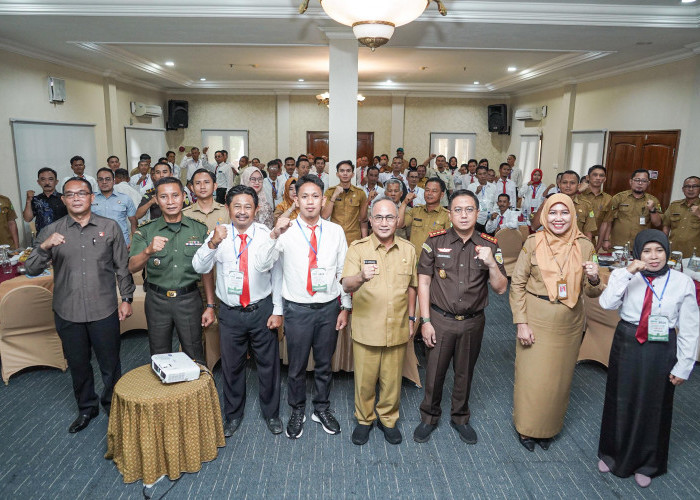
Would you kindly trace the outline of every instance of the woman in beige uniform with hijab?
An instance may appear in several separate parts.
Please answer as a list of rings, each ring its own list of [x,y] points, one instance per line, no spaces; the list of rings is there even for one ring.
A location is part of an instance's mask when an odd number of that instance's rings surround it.
[[[542,211],[544,223],[543,230],[528,237],[517,262],[511,282],[510,303],[517,332],[513,418],[520,442],[529,451],[533,451],[536,443],[546,450],[562,428],[569,399],[570,387],[582,337],[584,314],[581,293],[596,298],[602,291],[597,264],[592,261],[595,251],[593,244],[577,229],[574,204],[567,195],[555,194],[545,201]]]

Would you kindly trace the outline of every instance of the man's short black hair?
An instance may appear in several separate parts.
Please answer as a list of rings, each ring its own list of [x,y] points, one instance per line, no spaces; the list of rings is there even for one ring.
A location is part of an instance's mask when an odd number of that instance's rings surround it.
[[[322,157],[324,156],[316,156],[314,160],[314,164],[315,164],[320,160],[322,160],[324,163],[325,165],[325,158]]]
[[[649,177],[650,179],[650,175],[648,170],[646,169],[637,169],[631,174],[630,179],[633,179],[637,174],[642,173],[646,174],[648,179]]]
[[[489,160],[487,158],[483,158],[477,163],[481,164],[482,163],[486,163],[487,167],[489,164]]]
[[[267,162],[267,166],[269,170],[270,167],[276,166],[279,167],[279,165],[278,160],[274,159],[276,160],[271,160]]]
[[[341,166],[345,164],[350,166],[353,171],[355,167],[351,160],[341,160],[336,166],[336,171],[338,171],[340,167]]]
[[[197,150],[195,151],[199,151],[199,148],[195,146],[196,147],[192,147],[190,151],[192,151],[190,152]]]
[[[57,172],[53,169],[49,167],[44,167],[40,169],[39,168],[37,175],[37,177],[41,176],[41,174],[45,172],[49,172],[53,174],[55,179],[57,179]]]
[[[228,156],[228,151],[224,149],[220,150],[220,152],[226,156]]]
[[[175,155],[176,153],[174,151],[170,150],[166,152],[166,157],[171,154]]]
[[[477,164],[478,166],[478,161],[475,159],[473,158],[468,160],[467,165],[469,165],[471,163]]]
[[[63,188],[65,191],[65,186],[70,182],[74,181],[78,181],[82,183],[86,186],[89,193],[92,194],[93,192],[91,183],[84,178],[75,176],[70,178],[63,184]]]
[[[447,159],[446,158],[446,156],[442,154],[440,154],[436,156],[436,159],[441,158]]]
[[[508,202],[510,202],[510,198],[509,194],[505,193],[502,193],[498,195],[498,199],[502,198],[500,197],[504,197],[506,198]]]
[[[443,193],[446,191],[446,185],[444,181],[441,178],[437,177],[431,177],[426,181],[425,185],[427,188],[427,184],[432,182],[437,183],[439,184],[440,188]]]
[[[141,154],[139,158],[141,160],[151,160],[151,156],[149,154],[145,153],[143,154]]]
[[[157,190],[159,186],[167,184],[177,184],[182,192],[184,193],[184,189],[182,184],[180,180],[178,178],[170,176],[167,176],[162,178],[156,182],[154,187],[157,194]]]
[[[479,205],[479,200],[477,196],[472,191],[465,189],[459,189],[455,190],[449,198],[449,203],[448,208],[452,209],[451,208],[453,202],[457,197],[466,196],[471,197],[474,202],[478,211]]]
[[[510,169],[510,165],[506,162],[504,162],[499,165],[499,170],[501,170],[505,165],[505,167],[509,167]]]
[[[114,180],[114,173],[110,168],[106,167],[101,167],[103,168],[98,169],[96,175],[99,176],[100,172],[108,172],[112,177]]]
[[[169,163],[165,162],[160,162],[160,161],[151,167],[151,171],[155,171],[155,168],[159,165],[163,165],[167,167],[170,173],[172,173],[172,169]]]
[[[71,165],[76,162],[79,161],[83,161],[84,164],[85,162],[85,161],[83,157],[78,155],[74,155],[70,160],[70,163]]]
[[[477,166],[475,173],[477,173],[481,170],[485,170],[488,174],[488,167],[484,165],[480,165],[482,166]]]
[[[200,168],[195,171],[191,177],[191,182],[194,183],[194,180],[195,176],[199,174],[204,173],[208,174],[212,181],[212,183],[216,183],[216,177],[214,173],[207,169],[203,168]]]
[[[517,160],[516,155],[512,154],[509,154],[508,157],[512,157],[515,160]]]
[[[228,190],[225,199],[225,203],[228,207],[231,203],[233,198],[238,195],[250,195],[253,199],[254,203],[254,207],[257,209],[259,201],[258,196],[254,189],[248,186],[244,185],[237,185]]]
[[[161,157],[158,159],[158,163],[167,163],[167,158],[165,157]]]
[[[567,170],[567,171],[562,172],[562,176],[565,175],[574,175],[576,178],[578,183],[579,181],[580,183],[580,178],[579,174],[575,171],[571,170]]]
[[[296,186],[296,190],[298,195],[301,187],[305,184],[310,182],[318,186],[323,195],[324,185],[320,178],[316,175],[305,175],[298,179]]]
[[[604,174],[607,175],[607,169],[602,165],[592,165],[587,172],[589,176],[594,170],[599,169],[603,170]]]
[[[379,168],[375,166],[369,166],[367,169],[366,173],[369,174],[370,171],[375,171],[379,172]]]
[[[107,159],[107,163],[109,163],[109,161],[113,158],[117,159],[118,162],[119,160],[119,158],[115,155],[110,155]]]
[[[300,163],[305,161],[306,162],[310,164],[310,162],[306,156],[304,155],[305,156],[301,156],[297,159],[295,164],[297,168],[299,167]]]
[[[243,158],[247,159],[245,160],[248,161],[249,159],[250,158],[246,155],[242,155],[239,159],[239,160]]]
[[[295,162],[296,164],[296,162],[295,158],[294,158],[290,156],[289,156],[285,158],[284,163],[285,163],[290,160]]]
[[[115,177],[116,178],[125,179],[129,179],[129,173],[126,169],[122,168],[119,168],[114,171]]]

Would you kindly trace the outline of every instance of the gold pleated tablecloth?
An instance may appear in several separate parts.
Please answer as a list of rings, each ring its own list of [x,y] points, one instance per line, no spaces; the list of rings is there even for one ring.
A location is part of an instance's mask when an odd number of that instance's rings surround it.
[[[215,459],[218,454],[218,447],[225,447],[225,441],[218,394],[212,377],[204,371],[198,380],[164,385],[147,364],[127,373],[117,382],[114,391],[107,433],[107,451],[105,458],[114,460],[126,484],[142,479],[145,484],[152,484],[165,474],[172,480],[179,478],[182,472],[198,472],[201,468],[201,464]]]

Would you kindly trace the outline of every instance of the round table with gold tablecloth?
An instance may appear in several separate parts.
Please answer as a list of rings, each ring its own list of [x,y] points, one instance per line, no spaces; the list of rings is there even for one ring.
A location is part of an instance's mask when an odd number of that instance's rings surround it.
[[[213,380],[208,372],[203,372],[198,380],[164,385],[147,364],[127,373],[117,382],[114,391],[107,433],[107,451],[105,458],[114,460],[126,484],[142,479],[145,484],[152,484],[165,474],[172,480],[179,478],[182,472],[198,472],[203,462],[214,460],[218,454],[218,447],[225,446],[221,413],[217,391]]]

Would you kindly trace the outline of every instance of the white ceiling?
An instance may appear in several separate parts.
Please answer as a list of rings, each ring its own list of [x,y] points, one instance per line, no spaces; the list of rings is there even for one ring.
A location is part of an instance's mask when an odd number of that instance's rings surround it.
[[[311,0],[308,12],[299,16],[297,0],[121,0],[23,1],[3,0],[0,4],[0,48],[100,73],[120,80],[175,93],[191,92],[263,93],[278,92],[307,93],[328,88],[328,43],[323,29],[337,29],[341,26],[327,17],[316,0]],[[434,4],[415,22],[397,29],[389,44],[372,52],[363,47],[359,49],[359,81],[362,92],[400,92],[409,95],[461,95],[490,96],[515,94],[564,83],[577,82],[693,56],[700,53],[700,5],[669,1],[629,0],[598,0],[521,2],[512,0],[446,1],[448,16],[440,17]],[[176,62],[173,68],[163,65],[168,60]],[[508,65],[518,67],[516,72],[507,72]]]

